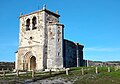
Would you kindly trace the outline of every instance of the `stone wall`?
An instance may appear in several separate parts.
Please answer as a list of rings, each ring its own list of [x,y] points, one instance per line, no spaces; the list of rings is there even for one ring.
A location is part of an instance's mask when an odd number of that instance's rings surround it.
[[[83,51],[82,51],[83,49],[83,45],[81,45],[77,43],[75,43],[71,41],[64,39],[64,53],[63,57],[64,61],[63,59],[64,63],[64,67],[72,67],[83,66]]]
[[[15,69],[15,62],[0,62],[0,69],[1,71],[3,67],[4,70],[10,69],[9,70]]]
[[[105,61],[107,62],[98,61],[86,60],[84,60],[84,62],[85,66],[89,67],[90,66],[120,66],[120,61]]]
[[[30,70],[30,60],[33,55],[36,59],[36,69],[39,70],[44,68],[43,64],[46,64],[44,63],[43,62],[43,57],[46,57],[44,56],[43,56],[45,51],[44,49],[45,47],[45,27],[46,29],[45,24],[45,18],[43,18],[45,14],[44,11],[37,11],[29,14],[21,15],[20,18],[20,25],[19,40],[19,47],[16,54],[16,69],[22,70],[26,69],[25,70],[27,69]],[[36,18],[36,22],[35,27],[37,28],[33,29],[33,20],[34,16]],[[28,18],[30,20],[29,25],[29,30],[25,30],[27,29],[27,22]]]
[[[63,48],[62,50],[63,46],[63,25],[59,24],[51,24],[48,28],[49,32],[48,33],[48,51],[47,64],[48,68],[63,68]]]

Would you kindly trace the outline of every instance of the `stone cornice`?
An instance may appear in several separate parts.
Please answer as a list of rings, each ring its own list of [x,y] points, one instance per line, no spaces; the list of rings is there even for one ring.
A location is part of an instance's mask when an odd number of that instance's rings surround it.
[[[43,10],[38,10],[34,12],[32,12],[28,14],[20,15],[19,19],[20,18],[22,18],[22,17],[31,15],[37,13],[45,11],[46,13],[54,15],[56,17],[60,17],[60,15],[49,10],[45,9]]]

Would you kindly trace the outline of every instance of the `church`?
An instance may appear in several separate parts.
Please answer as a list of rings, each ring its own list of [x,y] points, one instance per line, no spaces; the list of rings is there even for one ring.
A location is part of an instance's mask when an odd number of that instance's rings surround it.
[[[19,38],[19,44],[18,48],[16,52],[16,56],[15,69],[18,70],[28,70],[28,71],[32,70],[36,70],[55,69],[60,69],[70,67],[74,67],[83,66],[83,50],[84,46],[78,43],[70,41],[71,40],[64,39],[64,25],[60,23],[59,24],[59,19],[60,15],[59,15],[57,10],[56,13],[55,13],[49,10],[47,10],[45,5],[44,4],[43,9],[32,12],[28,14],[20,14],[20,18],[19,16],[20,21]]]

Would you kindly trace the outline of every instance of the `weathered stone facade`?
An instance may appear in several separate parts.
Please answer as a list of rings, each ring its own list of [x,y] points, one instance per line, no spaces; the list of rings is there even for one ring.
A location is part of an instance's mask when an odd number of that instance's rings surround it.
[[[45,5],[42,10],[39,10],[35,12],[33,12],[29,14],[24,15],[20,15],[20,23],[19,40],[19,47],[16,53],[16,70],[34,70],[32,69],[38,70],[42,70],[52,68],[62,68],[64,67],[64,63],[63,58],[64,60],[63,51],[64,47],[63,43],[64,35],[63,35],[64,33],[63,28],[64,30],[64,25],[59,23],[59,19],[60,15],[59,16],[58,12],[54,13],[46,9]]]
[[[63,56],[64,61],[63,59],[64,63],[64,67],[74,67],[83,66],[83,47],[85,46],[78,44],[80,43],[77,43],[64,39],[64,53],[63,51],[64,55],[63,54],[64,58]]]
[[[15,68],[15,62],[0,62],[0,70],[4,69],[5,70],[9,69],[10,70],[16,69]]]

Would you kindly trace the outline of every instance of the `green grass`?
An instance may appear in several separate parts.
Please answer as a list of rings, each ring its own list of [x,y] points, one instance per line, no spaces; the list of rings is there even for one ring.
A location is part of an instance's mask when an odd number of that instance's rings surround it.
[[[109,68],[105,67],[98,67],[98,70],[99,74],[95,74],[95,67],[93,67],[88,70],[83,71],[88,73],[83,76],[79,76],[75,82],[73,83],[76,84],[120,84],[120,70],[119,70],[115,72],[113,67],[111,67],[111,72],[107,72],[107,69]],[[74,71],[74,75],[76,73],[77,76],[79,74],[75,72],[77,71]],[[83,68],[86,69],[88,68]]]
[[[66,80],[66,81],[70,81],[74,83],[75,84],[120,84],[120,70],[115,71],[114,68],[115,67],[109,67],[111,68],[111,72],[107,72],[108,70],[108,68],[106,67],[98,67],[98,72],[100,73],[96,74],[95,71],[95,67],[73,67],[74,68],[70,68],[69,73],[69,75],[67,75],[66,76],[65,71],[57,72],[52,72],[52,75],[49,74],[49,72],[36,72],[35,75],[34,79],[36,80],[47,79],[53,80],[55,78],[53,77],[62,78]],[[6,80],[11,81],[15,83],[17,79],[17,81],[23,81],[27,79],[32,79],[31,72],[26,72],[28,73],[19,75],[19,77],[11,75],[7,76],[4,77],[0,76],[0,80]],[[84,75],[82,75],[82,68],[84,69]]]
[[[106,73],[102,73],[99,75],[104,76],[109,76],[117,78],[120,78],[120,70],[117,71],[108,73],[104,72]]]

